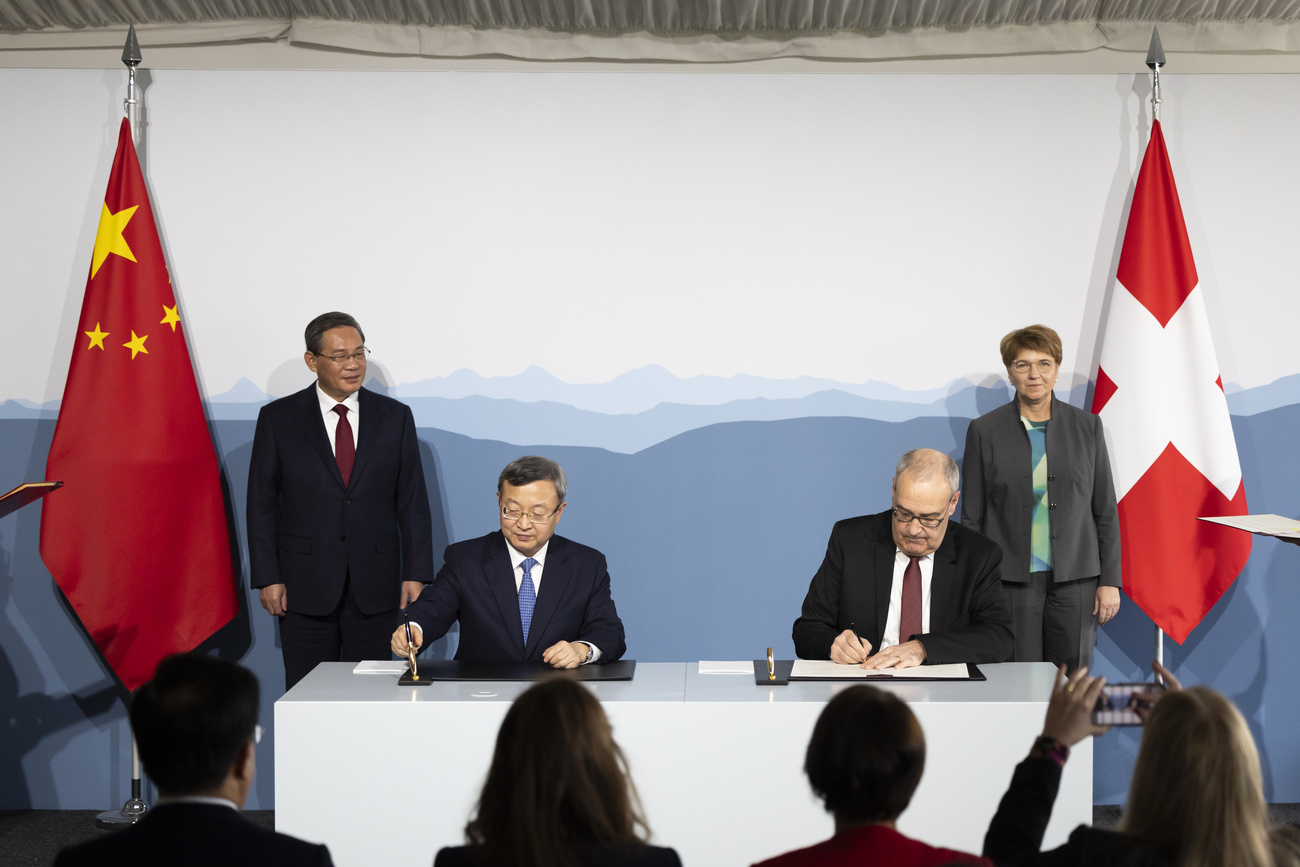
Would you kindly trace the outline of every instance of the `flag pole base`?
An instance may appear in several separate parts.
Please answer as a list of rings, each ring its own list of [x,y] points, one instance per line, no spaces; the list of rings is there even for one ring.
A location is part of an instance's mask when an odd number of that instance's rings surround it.
[[[126,801],[121,809],[102,812],[95,817],[95,823],[100,827],[110,829],[118,829],[134,824],[146,815],[149,809],[147,804],[137,797]]]

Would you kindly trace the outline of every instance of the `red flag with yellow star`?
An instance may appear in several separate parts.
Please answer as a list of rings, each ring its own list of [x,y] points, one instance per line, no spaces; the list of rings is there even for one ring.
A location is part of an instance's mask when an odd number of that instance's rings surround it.
[[[44,562],[119,680],[131,691],[149,679],[162,656],[195,648],[234,616],[237,604],[228,526],[214,448],[206,422],[146,188],[128,125],[124,119],[103,205],[71,363],[47,464],[47,477],[65,482],[43,505],[40,548]]]

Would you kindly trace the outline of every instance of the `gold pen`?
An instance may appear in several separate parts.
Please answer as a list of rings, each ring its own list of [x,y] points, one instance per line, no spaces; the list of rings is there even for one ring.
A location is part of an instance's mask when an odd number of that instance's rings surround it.
[[[412,679],[414,682],[419,680],[418,670],[415,653],[413,647],[413,638],[410,625],[409,618],[403,609],[403,615],[407,641],[408,643],[408,657]]]
[[[768,677],[769,681],[775,681],[776,679],[775,673],[773,648],[769,647],[767,650],[767,659]]]

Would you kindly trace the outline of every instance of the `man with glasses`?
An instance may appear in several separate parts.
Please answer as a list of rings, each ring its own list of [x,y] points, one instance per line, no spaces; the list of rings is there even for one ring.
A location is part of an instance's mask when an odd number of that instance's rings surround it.
[[[482,537],[449,545],[434,583],[407,609],[416,650],[446,633],[454,621],[461,624],[457,660],[537,661],[559,668],[574,668],[582,664],[617,661],[626,651],[624,629],[611,596],[610,579],[603,553],[554,534],[566,505],[567,483],[563,469],[555,462],[539,456],[526,456],[509,463],[499,475],[496,497],[501,529]],[[408,647],[404,624],[391,635],[392,652],[405,657]]]
[[[897,464],[892,486],[892,509],[883,513],[838,521],[833,529],[824,561],[811,582],[800,616],[793,625],[794,648],[801,659],[824,659],[876,669],[960,662],[999,662],[1011,659],[1014,648],[1011,609],[1000,584],[1002,549],[989,538],[949,520],[960,498],[958,468],[947,455],[927,448],[906,452]]]
[[[316,317],[305,329],[305,362],[317,381],[301,391],[265,405],[259,413],[250,462],[247,498],[247,521],[251,581],[265,610],[278,618],[288,690],[320,662],[388,659],[388,634],[397,615],[433,577],[431,516],[413,416],[408,406],[363,387],[368,350],[359,323],[346,313],[332,312]]]
[[[145,771],[158,789],[158,804],[132,827],[62,851],[55,861],[56,867],[168,864],[297,867],[327,867],[332,863],[328,848],[256,826],[239,815],[254,780],[256,743],[260,740],[258,681],[250,671],[230,661],[202,655],[178,654],[161,660],[152,679],[136,689],[129,706],[130,723]]]

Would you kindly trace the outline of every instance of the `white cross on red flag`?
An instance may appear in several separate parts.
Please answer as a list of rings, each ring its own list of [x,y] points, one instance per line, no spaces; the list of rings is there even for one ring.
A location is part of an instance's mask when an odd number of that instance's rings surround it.
[[[1237,577],[1252,550],[1250,534],[1196,518],[1246,514],[1247,507],[1238,454],[1197,273],[1160,124],[1157,119],[1138,175],[1105,330],[1092,411],[1102,417],[1108,436],[1122,539],[1122,572],[1125,591],[1162,630],[1181,644]]]

